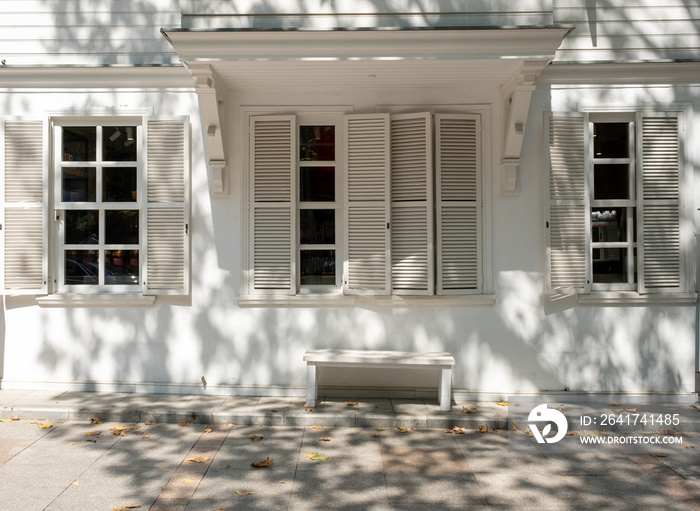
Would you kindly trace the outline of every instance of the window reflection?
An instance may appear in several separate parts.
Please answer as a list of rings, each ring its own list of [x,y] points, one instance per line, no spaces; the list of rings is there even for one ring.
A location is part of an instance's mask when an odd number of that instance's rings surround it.
[[[335,285],[335,250],[300,250],[300,285]]]

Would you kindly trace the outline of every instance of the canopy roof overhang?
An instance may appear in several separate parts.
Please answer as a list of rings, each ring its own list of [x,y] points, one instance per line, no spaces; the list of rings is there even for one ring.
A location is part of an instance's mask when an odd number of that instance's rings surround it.
[[[226,124],[222,109],[228,91],[279,91],[386,90],[458,87],[465,88],[486,88],[491,91],[498,91],[506,102],[507,116],[501,162],[501,190],[505,195],[518,193],[517,171],[530,101],[537,76],[553,59],[564,38],[573,29],[566,27],[522,28],[315,30],[198,30],[176,29],[162,31],[194,78],[199,100],[209,158],[210,185],[213,195],[227,194]]]

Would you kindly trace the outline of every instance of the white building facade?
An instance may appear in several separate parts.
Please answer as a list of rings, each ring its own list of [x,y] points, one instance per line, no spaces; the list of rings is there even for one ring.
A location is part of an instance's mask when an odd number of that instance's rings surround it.
[[[305,395],[304,350],[319,348],[450,352],[456,359],[452,386],[456,398],[497,398],[526,393],[645,396],[652,399],[693,399],[699,367],[698,307],[696,281],[700,154],[696,143],[700,126],[700,7],[691,1],[526,0],[513,7],[485,1],[306,2],[149,0],[128,1],[0,0],[0,157],[2,173],[2,327],[0,334],[0,387],[262,395]],[[432,396],[438,375],[407,371],[321,371],[320,386],[327,395]]]

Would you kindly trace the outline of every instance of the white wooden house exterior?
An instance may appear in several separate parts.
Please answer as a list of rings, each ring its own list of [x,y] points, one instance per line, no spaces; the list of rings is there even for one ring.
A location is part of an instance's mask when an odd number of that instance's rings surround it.
[[[516,2],[415,0],[378,1],[264,0],[0,0],[0,160],[2,196],[2,314],[0,318],[0,387],[302,396],[305,384],[304,350],[326,348],[449,352],[456,358],[452,384],[455,397],[501,397],[523,393],[639,395],[657,399],[691,399],[700,353],[696,279],[700,156],[700,5],[691,0],[524,0]],[[432,395],[438,376],[411,371],[322,371],[319,384],[328,393],[352,395]]]

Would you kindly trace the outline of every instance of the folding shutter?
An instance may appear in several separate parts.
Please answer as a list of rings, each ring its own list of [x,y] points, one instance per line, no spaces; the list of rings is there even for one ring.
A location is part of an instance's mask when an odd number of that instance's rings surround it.
[[[547,220],[546,224],[547,250],[547,293],[566,293],[589,292],[591,288],[591,264],[588,250],[590,239],[590,219],[588,213],[589,197],[587,176],[588,114],[568,113],[561,114],[553,113],[548,116],[546,123],[547,132],[546,137],[549,165],[547,176]]]
[[[347,203],[346,218],[347,224],[348,262],[345,269],[344,292],[350,294],[390,294],[390,202],[389,198],[390,180],[389,172],[390,158],[389,133],[390,125],[388,114],[360,114],[346,116],[344,124],[347,141],[346,148],[347,176]]]
[[[392,293],[399,294],[432,294],[434,286],[433,209],[432,148],[431,113],[391,115],[391,271]]]
[[[638,237],[639,286],[640,293],[677,292],[683,291],[681,238],[680,164],[679,119],[674,115],[661,115],[637,114],[638,159],[642,177],[638,181],[638,195],[642,209],[638,214],[640,226]]]
[[[190,135],[189,124],[186,118],[145,118],[145,140],[146,194],[145,225],[141,227],[144,238],[142,246],[145,251],[145,275],[143,293],[149,295],[165,294],[184,295],[189,293],[190,277],[189,209],[190,197]]]
[[[4,222],[2,227],[4,235],[4,275],[3,290],[9,294],[47,294],[48,270],[47,244],[48,184],[48,154],[46,140],[47,125],[41,121],[12,121],[8,120],[3,123],[4,197]]]
[[[296,197],[295,193],[296,143],[296,120],[294,116],[261,116],[251,118],[250,123],[251,209],[251,253],[252,271],[251,290],[256,293],[271,294],[294,294],[296,289],[295,264],[295,231]]]
[[[435,116],[436,128],[436,164],[437,294],[479,294],[482,288],[481,267],[481,126],[479,115],[457,114],[439,114]]]

